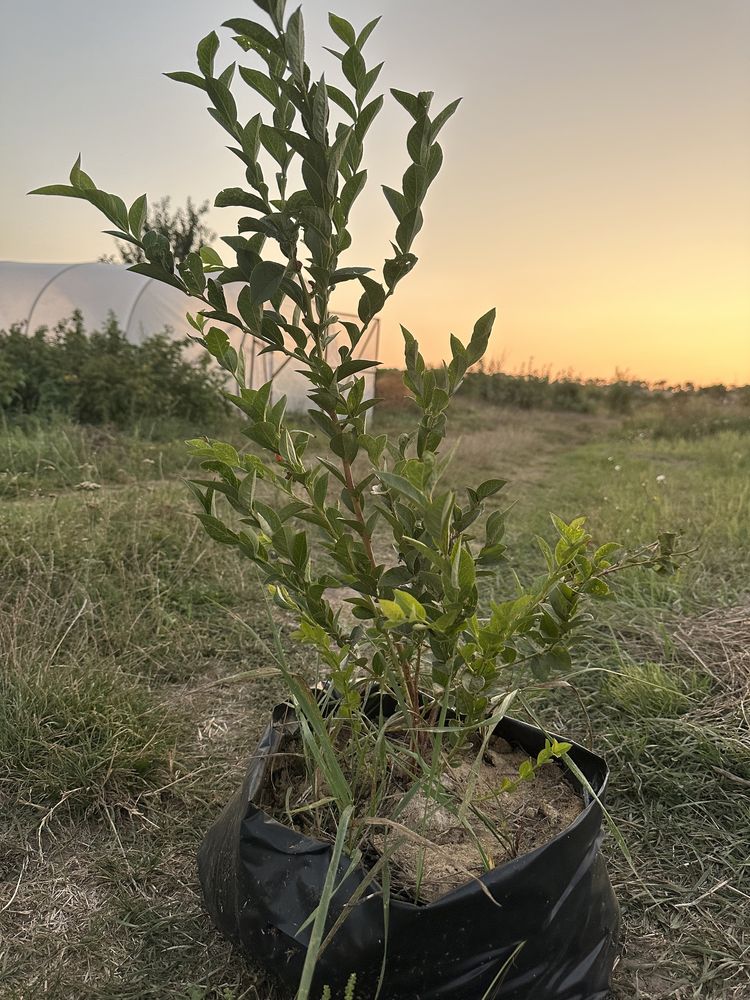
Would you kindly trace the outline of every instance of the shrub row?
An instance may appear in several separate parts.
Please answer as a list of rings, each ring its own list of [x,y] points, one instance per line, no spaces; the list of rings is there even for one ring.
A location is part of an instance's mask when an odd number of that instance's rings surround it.
[[[220,391],[226,376],[208,363],[207,356],[193,364],[184,357],[185,341],[173,337],[168,330],[152,335],[139,344],[129,342],[113,316],[98,330],[86,333],[80,312],[51,330],[43,327],[28,335],[20,325],[0,332],[0,411],[6,418],[15,419],[25,416],[48,417],[63,415],[76,422],[87,424],[110,424],[126,428],[145,419],[168,417],[191,422],[215,422],[228,411]]]
[[[699,400],[706,405],[724,405],[750,409],[750,386],[735,388],[718,385],[698,387],[689,384],[684,386],[652,385],[642,381],[619,379],[607,382],[600,380],[581,380],[570,377],[552,377],[547,374],[531,373],[514,375],[502,372],[473,371],[468,375],[462,388],[463,394],[493,403],[523,409],[563,410],[586,413],[607,411],[614,414],[630,414],[648,404],[668,404],[677,403],[682,406]]]

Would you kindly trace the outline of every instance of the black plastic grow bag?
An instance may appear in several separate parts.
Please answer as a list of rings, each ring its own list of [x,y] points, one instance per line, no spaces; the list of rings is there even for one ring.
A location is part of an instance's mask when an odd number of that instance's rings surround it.
[[[508,1000],[605,1000],[617,949],[619,911],[600,851],[602,814],[600,804],[583,790],[586,807],[572,824],[542,847],[486,873],[481,878],[495,902],[473,881],[424,906],[391,898],[388,916],[388,946],[380,1000]],[[278,706],[249,766],[243,786],[205,837],[197,862],[206,905],[217,927],[257,963],[276,976],[294,995],[304,961],[311,928],[297,931],[317,905],[329,865],[332,845],[298,834],[252,804],[265,783],[272,757],[288,737],[293,716],[288,706]],[[316,1000],[327,983],[339,997],[351,972],[357,972],[356,1000],[372,1000],[376,994],[383,959],[384,917],[382,896],[371,885],[349,914],[318,961],[313,996]],[[544,735],[533,727],[507,717],[497,726],[496,733],[534,756],[544,744]],[[604,760],[575,743],[569,754],[601,799],[609,775]],[[362,872],[355,872],[344,881],[331,902],[329,927],[361,881]],[[350,863],[343,857],[338,875],[342,878]]]

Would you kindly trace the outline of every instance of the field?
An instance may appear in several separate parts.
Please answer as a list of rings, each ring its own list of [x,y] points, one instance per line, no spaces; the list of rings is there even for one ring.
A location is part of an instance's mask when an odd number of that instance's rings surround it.
[[[246,758],[280,692],[262,645],[242,624],[249,621],[261,638],[270,632],[262,593],[250,568],[201,534],[182,478],[188,470],[181,439],[84,429],[59,422],[29,430],[0,429],[0,993],[3,1000],[145,1000],[277,1000],[271,983],[242,963],[210,928],[199,898],[193,859],[203,832],[241,779]],[[454,432],[461,440],[451,472],[456,485],[491,475],[512,479],[512,567],[525,576],[535,567],[534,532],[547,533],[549,509],[568,519],[586,511],[595,537],[637,543],[674,528],[693,551],[676,577],[630,576],[586,647],[567,688],[555,689],[544,709],[553,726],[603,751],[613,767],[609,807],[631,857],[608,836],[606,850],[624,916],[625,938],[613,998],[742,1000],[750,995],[750,877],[750,768],[748,702],[750,683],[750,434],[714,423],[702,437],[691,439],[687,420],[653,433],[646,418],[505,409],[468,399],[455,410]],[[390,431],[407,419],[400,409],[383,418]],[[301,655],[288,639],[289,656]]]

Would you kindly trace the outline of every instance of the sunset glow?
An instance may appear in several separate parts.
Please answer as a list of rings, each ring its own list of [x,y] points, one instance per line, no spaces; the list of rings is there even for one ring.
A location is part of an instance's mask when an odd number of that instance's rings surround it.
[[[439,107],[460,94],[465,100],[441,137],[446,164],[426,203],[424,229],[414,248],[421,261],[384,312],[382,361],[393,366],[401,362],[400,322],[417,336],[429,361],[440,362],[451,331],[466,338],[476,317],[494,305],[499,316],[488,354],[510,371],[528,367],[607,379],[619,372],[651,381],[744,383],[750,381],[750,38],[750,7],[742,0],[662,0],[568,0],[564,3],[472,1],[463,5],[423,0],[346,0],[340,11],[359,25],[381,12],[384,19],[368,44],[372,60],[386,60],[380,87],[418,88],[431,79]],[[146,190],[152,200],[170,193],[175,201],[210,198],[224,186],[242,184],[242,173],[197,93],[164,79],[162,70],[193,68],[195,42],[218,21],[238,14],[237,3],[135,3],[116,10],[84,0],[72,5],[16,5],[6,15],[0,80],[7,95],[23,77],[25,97],[3,107],[4,155],[0,164],[0,260],[89,261],[112,249],[95,212],[76,203],[24,197],[29,188],[63,178],[79,151],[98,184],[130,200]],[[406,114],[390,104],[369,137],[370,189],[354,222],[349,264],[380,266],[395,226],[378,186],[397,182],[406,164],[402,152]],[[331,43],[324,18],[330,2],[306,2],[310,60],[334,79],[337,65],[320,47]],[[234,232],[232,210],[213,210],[208,223],[223,235]],[[240,107],[248,116],[261,108],[239,83]],[[225,64],[237,56],[228,33],[219,57]],[[351,289],[342,293],[341,308],[356,306]],[[36,65],[33,79],[22,71],[31,53]]]

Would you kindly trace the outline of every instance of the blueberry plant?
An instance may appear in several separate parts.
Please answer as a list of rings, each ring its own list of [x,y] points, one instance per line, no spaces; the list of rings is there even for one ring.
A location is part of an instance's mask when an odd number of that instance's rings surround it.
[[[418,413],[412,430],[391,441],[369,417],[378,400],[366,397],[365,374],[378,364],[357,354],[371,322],[418,262],[412,248],[423,224],[423,204],[444,159],[439,137],[459,101],[433,112],[430,92],[390,91],[409,119],[406,147],[410,161],[399,186],[382,188],[396,224],[391,253],[379,271],[341,261],[350,248],[349,220],[369,176],[363,165],[366,138],[385,98],[374,94],[382,64],[369,66],[364,51],[378,19],[357,30],[343,18],[330,14],[339,84],[313,76],[307,62],[301,10],[285,15],[285,0],[255,0],[263,22],[236,17],[225,23],[247,64],[216,66],[220,40],[213,31],[197,45],[198,70],[166,74],[202,92],[244,171],[244,185],[220,190],[214,205],[246,208],[235,235],[223,236],[223,256],[207,245],[175,264],[174,247],[156,230],[145,231],[146,195],[130,205],[98,188],[76,161],[68,185],[51,185],[33,193],[81,198],[101,210],[113,226],[112,235],[141,249],[147,259],[130,269],[175,286],[204,306],[188,319],[197,339],[239,386],[228,398],[242,412],[249,451],[209,438],[188,442],[206,473],[191,483],[201,523],[213,540],[234,548],[257,567],[274,600],[296,622],[297,638],[316,650],[330,682],[327,708],[295,669],[281,665],[300,719],[310,775],[324,775],[322,799],[334,827],[343,813],[377,813],[387,781],[374,780],[373,772],[388,776],[392,759],[417,782],[440,773],[440,758],[488,732],[521,689],[570,666],[570,648],[588,627],[590,603],[609,597],[612,573],[629,565],[672,568],[673,535],[629,554],[612,542],[595,548],[582,516],[568,523],[553,516],[554,542],[539,541],[547,569],[527,586],[506,573],[506,600],[480,605],[482,582],[504,572],[506,513],[497,502],[506,481],[493,477],[460,492],[445,484],[447,412],[463,378],[486,352],[495,310],[482,314],[467,339],[450,336],[448,361],[435,370],[426,365],[414,336],[404,328],[405,383]],[[246,384],[243,356],[214,322],[231,324],[305,373],[314,432],[298,427],[268,383],[256,390]],[[338,318],[332,299],[343,282],[359,285],[358,320]],[[262,110],[242,122],[231,87],[237,77],[262,103]],[[550,742],[537,764],[565,752],[565,745]],[[228,306],[224,288],[240,285],[235,307]]]

